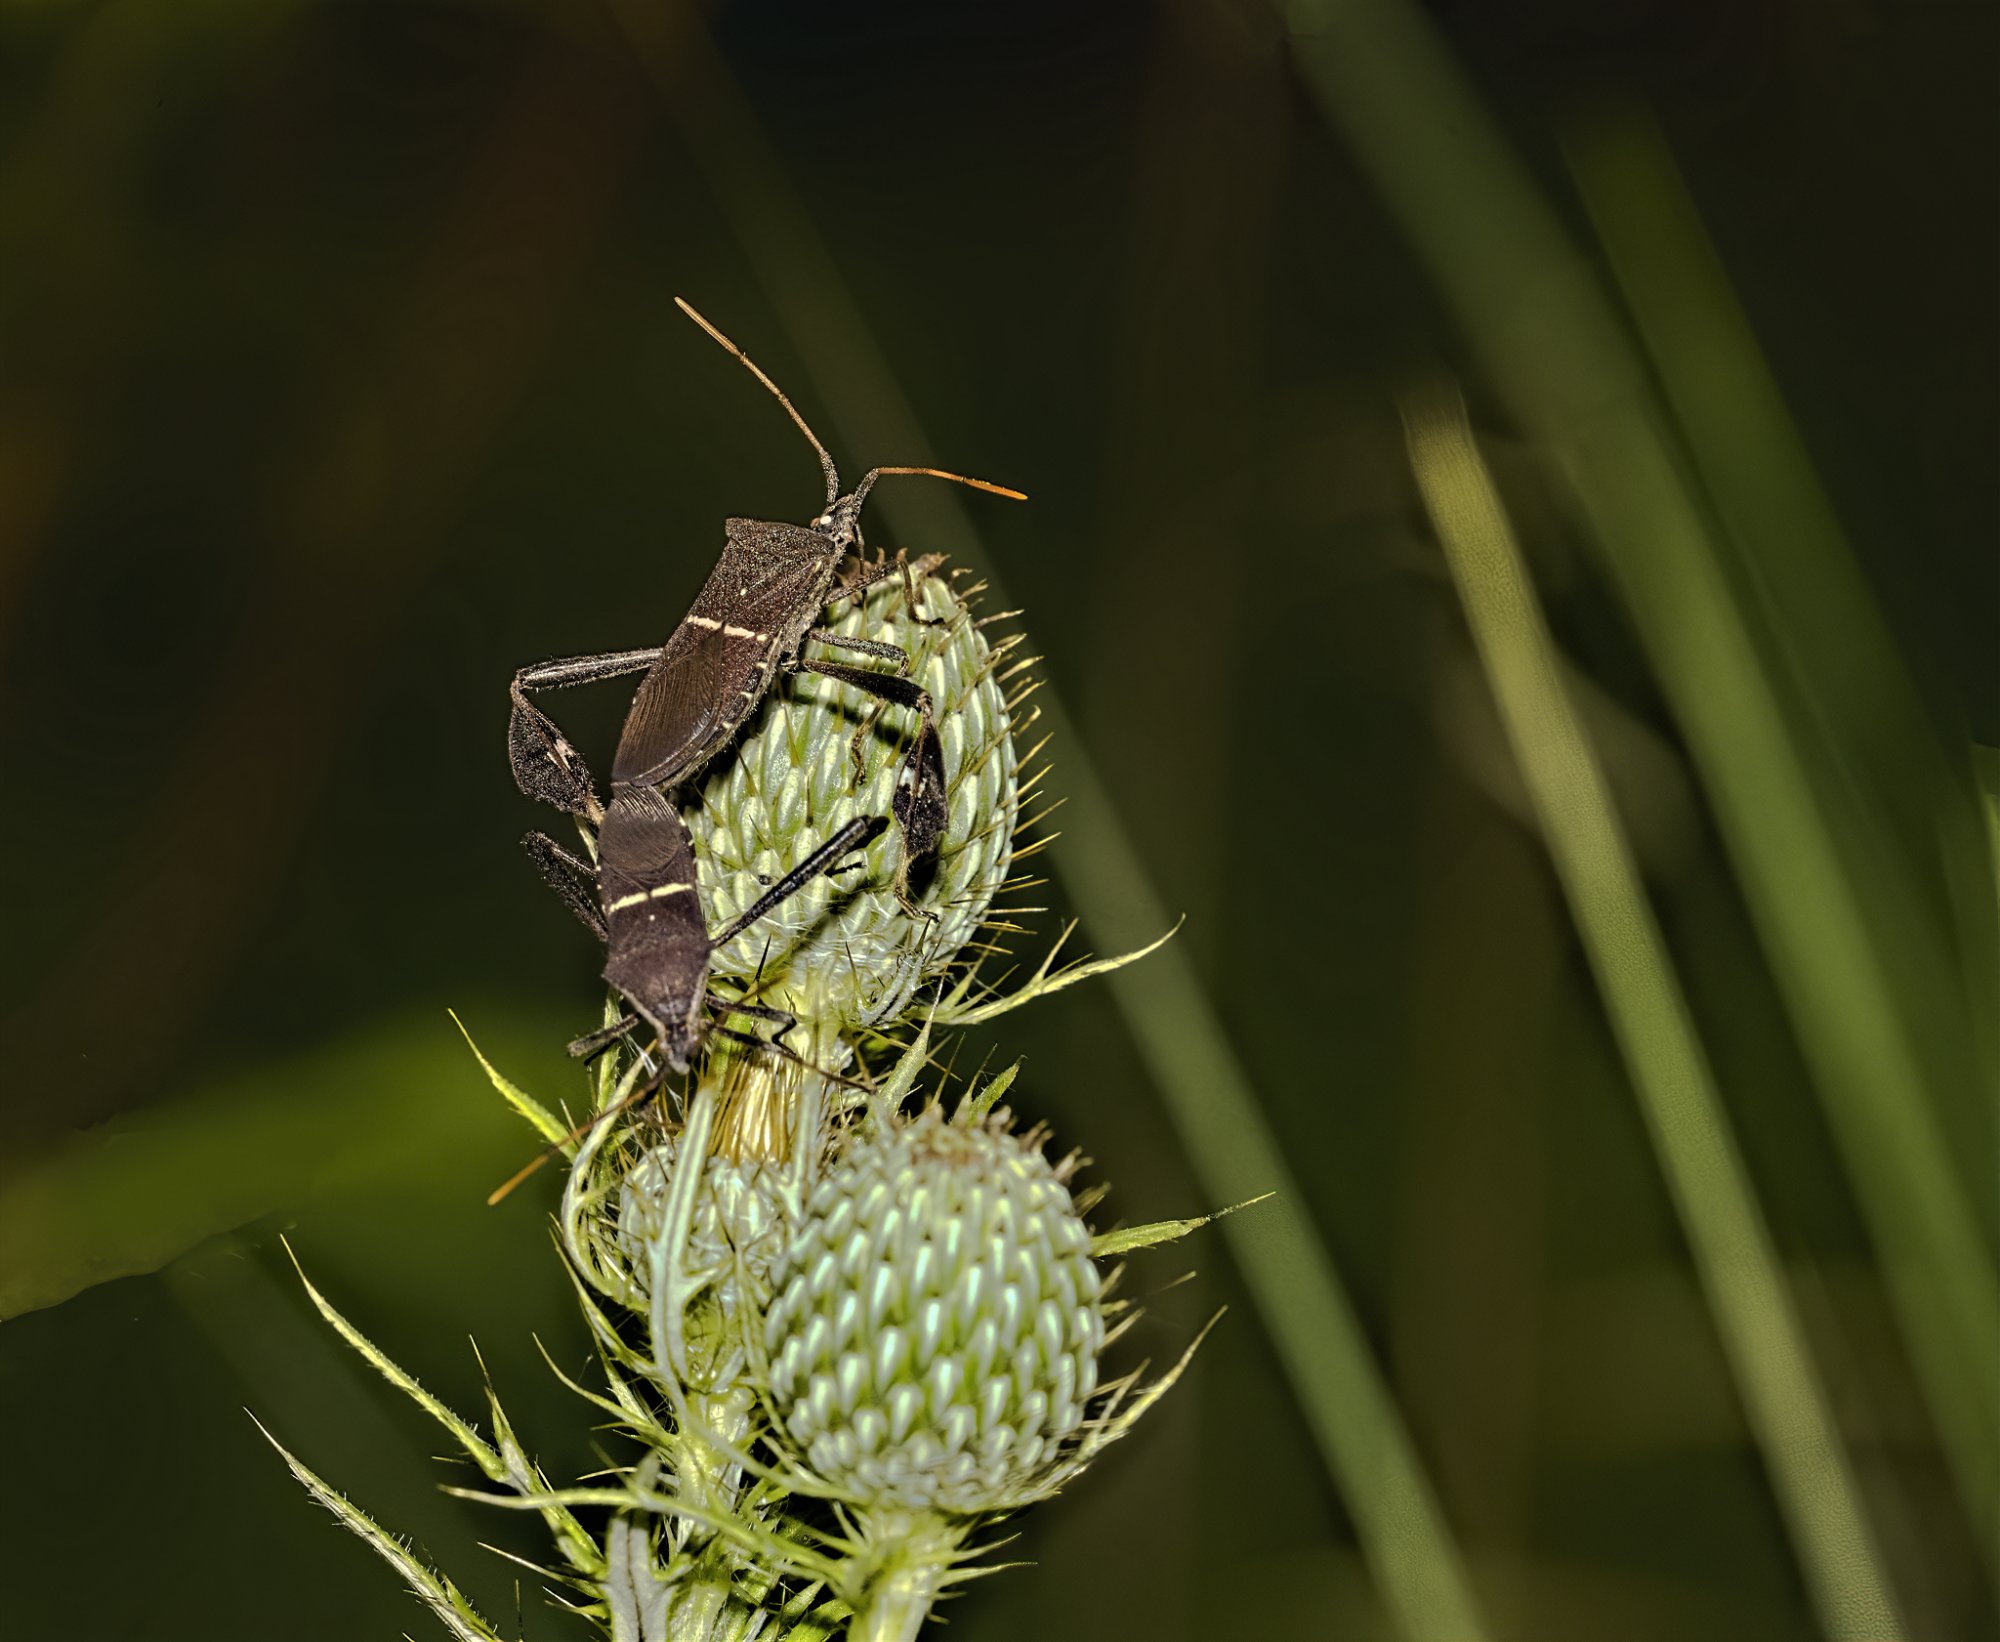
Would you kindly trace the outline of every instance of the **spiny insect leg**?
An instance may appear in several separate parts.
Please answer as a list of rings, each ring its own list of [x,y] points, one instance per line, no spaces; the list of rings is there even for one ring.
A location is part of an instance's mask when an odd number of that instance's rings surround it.
[[[544,880],[574,915],[602,941],[607,938],[607,928],[597,900],[595,871],[591,866],[543,833],[531,832],[521,840]]]
[[[517,785],[525,795],[595,822],[602,813],[588,766],[551,718],[527,698],[530,691],[561,688],[619,677],[650,667],[662,652],[656,648],[545,661],[518,670],[510,683],[509,760]]]

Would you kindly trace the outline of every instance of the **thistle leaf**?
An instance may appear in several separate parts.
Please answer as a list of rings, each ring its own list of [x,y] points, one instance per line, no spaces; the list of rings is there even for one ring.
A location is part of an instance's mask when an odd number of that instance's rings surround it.
[[[402,1543],[302,1463],[252,1415],[253,1422],[281,1456],[294,1476],[318,1501],[397,1570],[414,1591],[459,1642],[504,1642],[503,1636],[476,1612],[461,1591],[447,1578],[424,1564]]]
[[[1076,925],[1071,922],[1031,977],[1014,991],[1002,994],[995,990],[976,1003],[966,1002],[968,989],[963,983],[932,1012],[932,1020],[940,1026],[960,1027],[983,1023],[1039,997],[1050,995],[1078,982],[1124,967],[1151,954],[1179,931],[1180,921],[1148,945],[1117,956],[1077,961],[1057,971],[1054,960]]]
[[[1093,1257],[1106,1258],[1175,1241],[1225,1216],[1268,1200],[1277,1194],[1268,1192],[1209,1214],[1192,1218],[1167,1220],[1101,1234],[1092,1240],[1091,1250]]]
[[[873,1101],[878,1111],[893,1112],[907,1099],[927,1062],[933,1016],[926,1018],[915,1040],[904,1053]]]
[[[311,1300],[328,1323],[389,1382],[402,1390],[446,1428],[485,1474],[495,1482],[510,1482],[509,1471],[501,1455],[468,1423],[422,1387],[418,1381],[377,1348],[328,1301],[306,1277],[288,1240],[281,1240]]]
[[[455,1011],[447,1011],[493,1086],[513,1108],[541,1133],[549,1144],[560,1145],[569,1139],[570,1127],[562,1122],[548,1109],[503,1075],[484,1055]]]
[[[1022,1062],[1017,1061],[990,1079],[981,1089],[970,1091],[954,1113],[953,1121],[962,1124],[975,1124],[983,1120],[1013,1083],[1019,1072]]]

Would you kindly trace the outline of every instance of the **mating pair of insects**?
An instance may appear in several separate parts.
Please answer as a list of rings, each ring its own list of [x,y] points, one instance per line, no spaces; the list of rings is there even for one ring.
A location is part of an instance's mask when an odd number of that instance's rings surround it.
[[[723,1012],[777,1024],[779,1037],[793,1018],[767,1004],[711,996],[707,984],[712,954],[811,882],[875,840],[891,819],[868,815],[849,821],[721,930],[709,930],[697,890],[693,840],[670,794],[703,774],[785,672],[815,673],[915,712],[918,722],[890,803],[904,846],[898,893],[934,865],[948,818],[946,775],[933,702],[907,670],[911,658],[897,645],[839,634],[817,625],[829,601],[858,598],[888,577],[901,576],[914,608],[914,579],[939,561],[862,557],[861,508],[877,479],[891,475],[928,474],[1022,501],[1020,492],[929,467],[877,467],[843,496],[833,459],[791,402],[746,354],[683,300],[676,304],[774,395],[817,453],[826,484],[825,508],[808,526],[730,518],[721,557],[686,615],[661,647],[549,661],[521,669],[511,684],[510,762],[521,791],[582,819],[595,832],[595,868],[539,832],[524,840],[547,882],[608,947],[604,975],[633,1012],[571,1047],[591,1053],[644,1026],[652,1028],[667,1066],[684,1073],[710,1030],[743,1036],[713,1022]],[[529,693],[607,680],[644,671],[617,744],[607,803],[575,748]],[[805,645],[818,644],[898,664],[898,671],[807,656]]]

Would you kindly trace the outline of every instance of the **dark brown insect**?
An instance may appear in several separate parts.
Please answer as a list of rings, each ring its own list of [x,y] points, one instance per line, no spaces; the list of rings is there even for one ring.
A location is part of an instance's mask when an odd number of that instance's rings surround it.
[[[635,1013],[575,1042],[573,1053],[595,1054],[644,1020],[654,1028],[669,1067],[684,1073],[709,1029],[709,1017],[734,1014],[762,1019],[779,1027],[775,1043],[794,1022],[790,1013],[749,1000],[717,997],[706,990],[712,955],[812,881],[874,841],[888,824],[881,816],[853,818],[722,929],[711,934],[701,910],[691,838],[677,810],[655,788],[617,787],[599,822],[597,871],[540,832],[523,840],[551,887],[607,947],[606,979],[632,1004]]]
[[[608,942],[606,977],[658,1031],[670,1062],[681,1071],[701,1040],[709,957],[752,916],[712,940],[701,912],[687,830],[664,792],[697,777],[759,705],[781,670],[814,672],[916,712],[918,725],[891,803],[905,849],[898,889],[935,857],[948,814],[942,754],[930,696],[905,674],[801,655],[811,641],[909,665],[901,647],[842,635],[814,625],[836,590],[856,596],[889,576],[913,573],[903,558],[862,564],[859,514],[874,483],[883,475],[927,474],[1020,500],[1021,492],[929,467],[876,467],[843,496],[833,459],[788,399],[739,348],[679,298],[678,304],[776,397],[818,455],[827,488],[823,511],[809,526],[730,518],[716,566],[664,647],[549,661],[519,670],[511,684],[510,761],[521,790],[580,817],[597,827],[597,907],[584,910],[572,869],[589,870],[539,833],[529,845],[550,881]],[[645,671],[625,721],[613,764],[611,803],[601,806],[582,757],[527,693],[625,676]],[[759,901],[756,917],[881,831],[879,817],[864,839],[851,823]]]

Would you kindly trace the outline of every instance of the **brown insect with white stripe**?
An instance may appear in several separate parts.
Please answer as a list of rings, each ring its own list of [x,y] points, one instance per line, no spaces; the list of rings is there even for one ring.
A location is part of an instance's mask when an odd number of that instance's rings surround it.
[[[669,1067],[684,1073],[710,1029],[741,1041],[779,1047],[794,1018],[787,1011],[747,999],[715,997],[706,990],[712,955],[819,875],[834,871],[847,856],[868,846],[889,824],[882,816],[854,817],[721,930],[710,934],[701,910],[692,840],[677,810],[654,787],[620,786],[597,817],[598,872],[540,832],[523,840],[552,889],[607,946],[606,978],[632,1003],[636,1012],[571,1044],[572,1054],[591,1055],[607,1047],[644,1019],[653,1027]],[[710,1025],[709,1014],[751,1016],[779,1027],[768,1041]]]
[[[942,755],[930,696],[907,675],[801,655],[810,641],[907,664],[909,655],[896,645],[844,636],[814,625],[835,591],[851,596],[912,568],[900,559],[861,564],[859,513],[878,477],[907,474],[935,476],[1019,500],[1020,492],[930,467],[876,467],[843,497],[832,457],[788,399],[746,354],[678,297],[676,304],[743,364],[781,404],[814,448],[826,482],[825,506],[809,527],[731,517],[718,563],[664,647],[547,662],[522,669],[514,678],[508,749],[521,790],[599,825],[598,889],[609,947],[606,975],[660,1031],[678,1070],[698,1038],[697,1015],[706,987],[707,947],[696,975],[684,964],[650,960],[663,921],[696,923],[671,945],[692,950],[694,932],[707,941],[691,879],[663,877],[668,861],[693,863],[677,811],[655,795],[697,777],[759,705],[781,670],[817,673],[916,712],[919,723],[891,802],[905,845],[898,890],[936,854],[948,815]],[[645,669],[613,760],[611,809],[600,807],[582,758],[526,692],[611,679]],[[582,865],[539,834],[529,844],[552,884],[576,906],[564,877]]]

